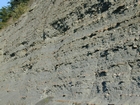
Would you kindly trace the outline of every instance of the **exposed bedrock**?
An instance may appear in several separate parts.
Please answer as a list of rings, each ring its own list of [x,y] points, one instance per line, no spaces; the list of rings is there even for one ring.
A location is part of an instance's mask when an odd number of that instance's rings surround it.
[[[140,31],[140,0],[34,0],[34,1],[29,10],[21,16],[19,20],[0,32],[0,101],[0,105],[140,105]]]

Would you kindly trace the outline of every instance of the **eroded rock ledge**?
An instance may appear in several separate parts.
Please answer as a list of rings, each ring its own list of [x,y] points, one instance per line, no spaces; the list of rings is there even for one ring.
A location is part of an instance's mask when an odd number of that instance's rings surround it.
[[[140,17],[140,4],[139,0],[65,0],[34,0],[28,12],[23,15],[19,20],[0,33],[0,103],[3,105],[23,105],[21,104],[30,105],[95,105],[119,105],[123,104],[130,105],[139,105],[140,91]]]

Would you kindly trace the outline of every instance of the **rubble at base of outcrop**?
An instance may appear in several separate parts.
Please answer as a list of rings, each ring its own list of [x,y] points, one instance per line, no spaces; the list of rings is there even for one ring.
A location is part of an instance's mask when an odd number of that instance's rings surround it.
[[[21,16],[19,20],[0,32],[0,101],[0,105],[140,105],[140,0],[34,0],[28,12]]]

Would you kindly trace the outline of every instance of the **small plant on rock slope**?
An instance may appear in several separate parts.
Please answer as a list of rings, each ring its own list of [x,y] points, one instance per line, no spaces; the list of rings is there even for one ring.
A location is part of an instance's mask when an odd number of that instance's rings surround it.
[[[11,19],[15,21],[16,20],[24,13],[25,13],[28,7],[28,2],[31,0],[11,0],[9,3],[10,5],[6,7],[2,7],[0,10],[0,29],[1,29],[8,25],[9,24],[9,20],[11,20]]]

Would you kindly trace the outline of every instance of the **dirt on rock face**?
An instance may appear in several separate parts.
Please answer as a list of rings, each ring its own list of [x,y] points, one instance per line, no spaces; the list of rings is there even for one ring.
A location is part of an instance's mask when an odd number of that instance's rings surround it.
[[[140,0],[34,0],[28,12],[21,16],[19,20],[14,23],[0,33],[0,105],[123,105],[140,105],[140,31]]]

